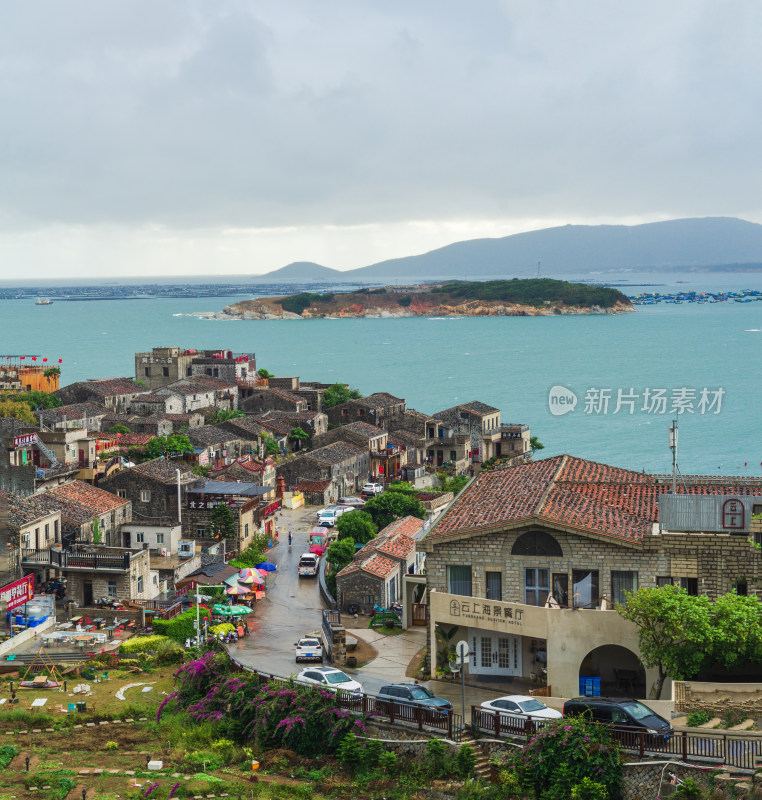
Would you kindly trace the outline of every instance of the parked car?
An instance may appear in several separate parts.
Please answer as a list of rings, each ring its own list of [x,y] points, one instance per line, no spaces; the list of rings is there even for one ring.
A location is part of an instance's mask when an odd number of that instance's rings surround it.
[[[319,555],[312,553],[303,553],[300,557],[298,568],[298,573],[299,577],[315,577],[318,572],[320,558]]]
[[[323,659],[323,649],[320,640],[315,636],[306,636],[300,638],[295,644],[295,659],[297,663],[304,661],[314,660],[322,663]]]
[[[452,711],[453,707],[449,700],[436,696],[427,688],[419,684],[411,683],[397,683],[383,686],[377,694],[378,700],[391,701],[398,705],[420,706],[431,710],[444,711]]]
[[[336,506],[319,512],[318,517],[318,525],[326,527],[333,527],[340,516],[356,510],[352,507]]]
[[[331,513],[337,514],[339,517],[346,510],[345,506],[338,504],[332,504],[317,511],[316,514],[316,518],[319,520],[321,516]]]
[[[362,508],[365,504],[365,500],[357,497],[340,497],[337,502],[337,505],[344,506],[353,507],[358,509]]]
[[[363,499],[367,497],[373,497],[380,494],[384,491],[384,488],[380,483],[365,483],[362,488],[361,495]]]
[[[338,692],[346,692],[358,696],[363,693],[362,685],[342,671],[332,667],[315,667],[302,670],[295,680],[306,684],[317,685],[326,690]]]
[[[632,729],[636,731],[645,730],[651,741],[662,742],[670,738],[673,731],[671,723],[644,704],[636,700],[624,698],[594,697],[579,697],[568,701],[564,704],[563,717],[583,715],[587,716],[594,721]]]
[[[545,705],[536,698],[522,695],[510,695],[487,701],[481,704],[481,709],[491,712],[500,712],[500,718],[513,721],[525,719],[530,719],[534,721],[556,719],[562,718],[562,713]]]

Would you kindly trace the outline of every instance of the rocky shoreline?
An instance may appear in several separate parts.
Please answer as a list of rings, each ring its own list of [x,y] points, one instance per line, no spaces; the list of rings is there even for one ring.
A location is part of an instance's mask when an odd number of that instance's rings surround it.
[[[469,301],[459,304],[439,304],[424,308],[399,308],[391,310],[370,305],[361,307],[353,305],[331,313],[319,313],[308,308],[301,315],[287,311],[270,302],[250,300],[228,306],[219,312],[196,312],[186,315],[222,321],[238,320],[343,319],[368,318],[378,319],[418,317],[472,317],[541,316],[621,314],[634,311],[632,305],[621,303],[608,309],[599,306],[585,307],[550,306],[542,307],[496,303],[490,304],[477,301]]]

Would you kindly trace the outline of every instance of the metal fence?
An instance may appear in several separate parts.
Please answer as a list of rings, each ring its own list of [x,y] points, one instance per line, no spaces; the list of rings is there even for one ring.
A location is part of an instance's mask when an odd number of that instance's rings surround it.
[[[464,730],[462,717],[450,711],[431,709],[421,706],[410,705],[368,694],[357,695],[339,691],[337,695],[341,707],[360,714],[368,715],[379,721],[415,727],[420,731],[436,730],[445,733],[452,741],[460,741]],[[294,679],[261,672],[242,664],[230,655],[230,659],[235,669],[253,674],[259,683],[274,683],[287,684]]]
[[[678,758],[683,761],[696,761],[721,766],[729,766],[754,771],[762,762],[762,737],[749,737],[742,734],[709,732],[704,730],[688,731],[672,731],[669,735],[649,734],[647,730],[610,726],[613,737],[623,750],[641,757],[655,755]],[[474,730],[492,734],[497,737],[508,737],[528,739],[549,723],[486,710],[476,706],[471,706],[471,725]]]

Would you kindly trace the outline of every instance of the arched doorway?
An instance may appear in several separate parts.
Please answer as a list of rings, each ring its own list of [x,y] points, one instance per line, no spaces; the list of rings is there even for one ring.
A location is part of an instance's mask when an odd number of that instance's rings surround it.
[[[637,655],[630,650],[619,645],[604,645],[591,650],[580,663],[579,678],[589,677],[600,678],[600,695],[639,698],[644,698],[646,694],[646,676],[645,671]]]

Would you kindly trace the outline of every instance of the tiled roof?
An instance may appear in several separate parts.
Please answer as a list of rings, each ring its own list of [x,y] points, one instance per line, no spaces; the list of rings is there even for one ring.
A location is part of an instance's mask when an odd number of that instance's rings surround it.
[[[162,456],[131,467],[131,471],[137,472],[164,483],[175,483],[177,479],[176,470],[179,469],[181,473],[181,483],[186,479],[192,479],[196,477],[191,473],[189,468],[181,462],[166,459]]]
[[[13,527],[20,527],[48,517],[56,512],[47,507],[39,502],[39,496],[33,495],[25,498],[0,489],[0,508],[8,508],[8,523]]]
[[[159,395],[174,394],[182,396],[191,396],[199,394],[207,394],[215,391],[212,387],[190,384],[185,381],[178,381],[156,390],[155,394]]]
[[[260,419],[277,420],[287,420],[293,422],[312,422],[318,416],[319,412],[311,411],[290,411],[270,410],[261,415]]]
[[[342,577],[359,570],[381,578],[385,578],[394,571],[398,569],[398,562],[380,554],[374,554],[364,559],[352,562],[338,573],[336,577]]]
[[[259,418],[257,421],[259,428],[268,431],[279,434],[281,436],[288,436],[293,428],[293,425],[285,424],[279,421]]]
[[[39,411],[35,411],[35,416],[39,419],[41,414],[44,423],[61,422],[65,418],[68,420],[77,420],[100,416],[106,416],[109,412],[105,407],[90,403],[77,403]]]
[[[272,388],[268,388],[266,391],[285,400],[291,401],[297,404],[304,404],[306,401],[302,398],[286,390]]]
[[[404,403],[404,399],[395,397],[388,393],[382,392],[377,392],[366,397],[357,399],[350,402],[372,408],[383,408]]]
[[[210,425],[192,429],[184,432],[192,443],[198,446],[205,446],[217,444],[223,444],[236,439],[237,435],[214,425]]]
[[[342,426],[341,430],[346,430],[351,431],[368,439],[372,439],[384,435],[385,431],[382,429],[365,422],[354,422],[346,425]]]
[[[122,434],[119,436],[118,443],[120,447],[131,446],[135,446],[140,447],[144,446],[156,436],[152,434],[137,434],[131,433],[129,434]],[[109,434],[109,437],[115,436],[115,434]]]
[[[500,411],[499,409],[479,401],[472,401],[461,405],[459,407],[471,412],[482,415],[485,414],[492,414]]]
[[[94,380],[90,380],[72,384],[83,387],[88,390],[103,397],[110,396],[132,395],[146,393],[146,387],[128,378],[110,378],[112,379]]]
[[[127,505],[129,501],[96,487],[79,480],[73,480],[55,487],[39,495],[40,502],[52,510],[60,510],[62,517],[77,524],[81,524],[97,516],[110,512]]]
[[[411,447],[415,448],[421,446],[424,442],[423,437],[407,431],[398,429],[388,435],[388,444],[401,446],[405,448]]]
[[[304,457],[324,464],[336,464],[351,458],[355,458],[362,454],[367,453],[367,449],[361,447],[348,442],[338,441],[330,444],[307,453]]]
[[[331,485],[331,481],[323,481],[305,480],[307,479],[300,481],[297,487],[298,491],[305,492],[323,492]]]
[[[668,483],[658,481],[651,475],[568,456],[557,456],[524,465],[483,473],[455,501],[427,538],[435,540],[459,534],[532,520],[543,521],[635,543],[641,542],[658,519],[658,496],[671,490]],[[724,483],[715,479],[707,480],[696,479],[680,489],[681,494],[719,494],[762,495],[762,485]]]
[[[467,413],[477,416],[481,416],[489,414],[499,413],[499,409],[477,401],[471,401],[471,402],[459,405],[436,412],[432,415],[435,419],[450,422],[457,422],[461,420],[461,413]]]
[[[204,374],[199,374],[190,376],[184,379],[193,384],[210,389],[225,390],[234,389],[236,386],[236,381],[227,380],[223,378],[211,376]]]
[[[366,557],[372,552],[377,552],[400,559],[405,559],[415,549],[415,537],[423,528],[423,521],[411,516],[407,516],[390,523],[356,553],[355,559],[361,560]]]

